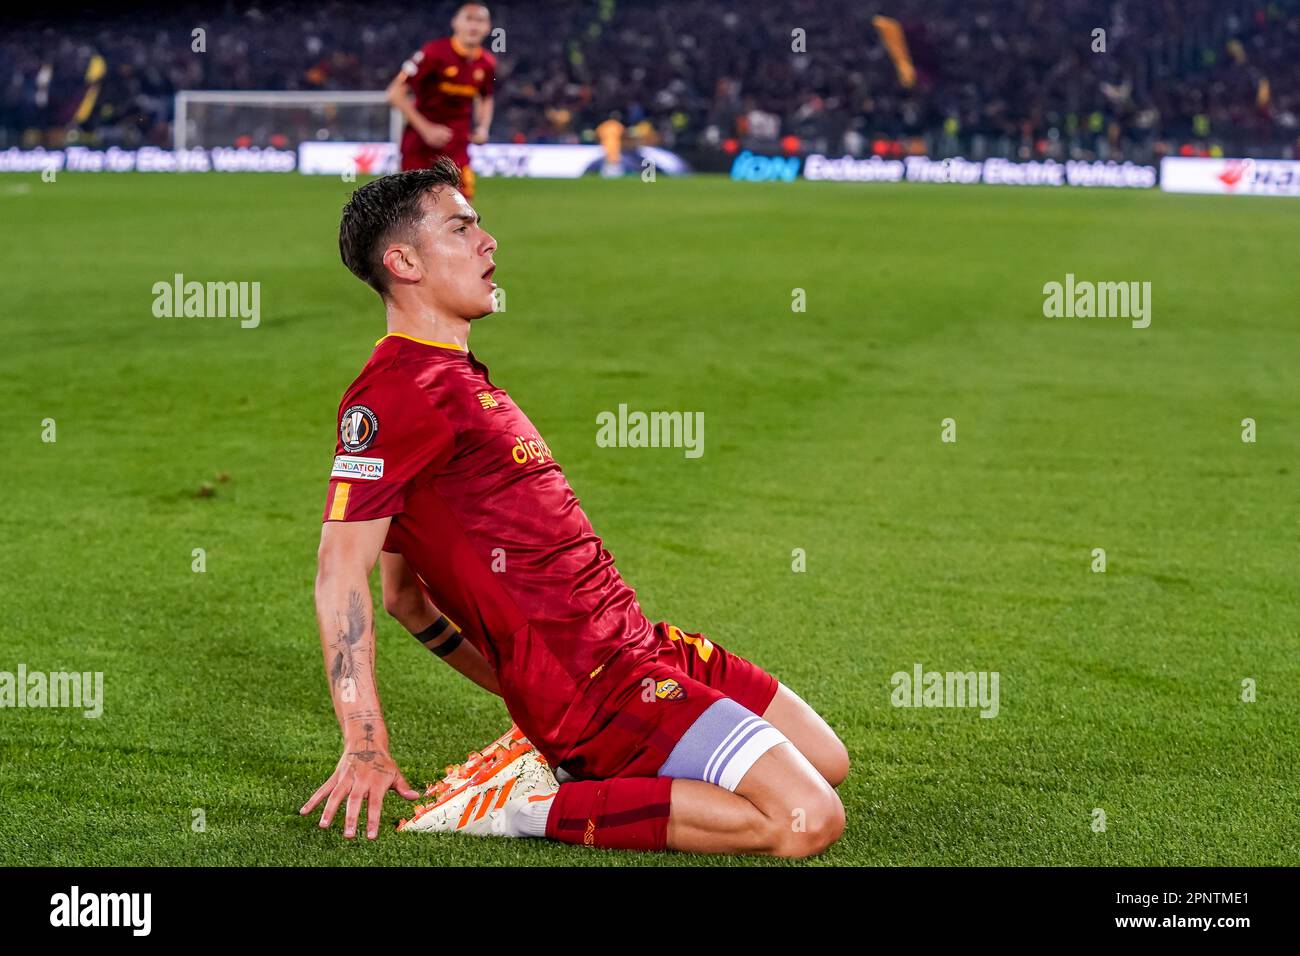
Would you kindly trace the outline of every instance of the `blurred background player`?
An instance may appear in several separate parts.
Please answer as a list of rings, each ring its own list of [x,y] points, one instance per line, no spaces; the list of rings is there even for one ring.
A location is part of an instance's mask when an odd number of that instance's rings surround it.
[[[400,146],[402,170],[429,168],[442,154],[451,158],[461,170],[464,196],[472,199],[476,180],[470,166],[468,144],[486,142],[493,115],[496,60],[482,45],[491,28],[490,12],[484,4],[464,3],[451,20],[452,36],[428,42],[407,60],[387,88],[388,100],[407,120]]]
[[[618,177],[624,174],[623,166],[622,145],[625,129],[619,111],[613,111],[606,120],[596,127],[595,134],[604,152],[604,161],[601,174],[606,177]]]

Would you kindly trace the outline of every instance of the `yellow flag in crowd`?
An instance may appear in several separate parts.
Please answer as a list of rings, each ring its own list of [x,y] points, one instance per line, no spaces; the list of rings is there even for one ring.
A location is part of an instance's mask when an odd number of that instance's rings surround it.
[[[910,89],[915,83],[916,74],[901,24],[895,18],[877,15],[872,17],[872,22],[885,46],[896,69],[899,81],[903,87]]]
[[[106,62],[102,56],[94,54],[88,64],[85,76],[85,81],[88,87],[82,101],[77,110],[73,121],[74,125],[79,125],[88,119],[93,109],[99,93],[99,85],[107,71]]]

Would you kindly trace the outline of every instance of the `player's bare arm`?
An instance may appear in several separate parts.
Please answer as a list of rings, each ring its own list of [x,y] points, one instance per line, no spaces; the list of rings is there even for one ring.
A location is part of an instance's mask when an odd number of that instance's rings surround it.
[[[368,579],[382,547],[391,518],[361,522],[324,524],[319,548],[315,600],[327,680],[343,740],[342,754],[332,774],[299,811],[304,816],[325,800],[320,826],[327,829],[345,799],[344,837],[354,839],[363,805],[367,805],[367,838],[377,838],[384,796],[390,788],[409,800],[419,797],[392,759],[375,677],[374,619]]]
[[[387,88],[386,93],[388,102],[399,111],[410,125],[430,147],[437,148],[442,147],[451,139],[453,132],[450,127],[430,121],[418,111],[408,87],[407,76],[404,70],[399,70]]]
[[[399,553],[383,552],[380,561],[384,610],[399,623],[429,650],[467,678],[489,692],[501,696],[500,688],[492,668],[474,645],[464,640],[453,623],[443,615],[427,595],[417,576]]]
[[[490,96],[476,97],[475,104],[475,119],[474,130],[471,136],[471,143],[480,144],[487,142],[494,113],[494,97]]]

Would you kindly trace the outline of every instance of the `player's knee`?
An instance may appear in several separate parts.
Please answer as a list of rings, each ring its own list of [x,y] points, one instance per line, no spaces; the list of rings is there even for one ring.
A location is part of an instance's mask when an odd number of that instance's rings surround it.
[[[819,768],[827,781],[832,787],[838,787],[848,775],[850,767],[850,760],[847,748],[836,736],[834,742],[823,762],[823,766]]]
[[[790,807],[788,820],[777,821],[779,832],[774,851],[775,855],[794,858],[814,856],[824,852],[840,838],[845,826],[845,815],[843,805],[834,791],[828,787],[822,792],[809,792]]]

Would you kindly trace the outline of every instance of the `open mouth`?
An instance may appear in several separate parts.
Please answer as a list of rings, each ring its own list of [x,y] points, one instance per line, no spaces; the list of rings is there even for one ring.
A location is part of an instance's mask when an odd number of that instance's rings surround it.
[[[495,263],[487,268],[481,277],[486,281],[491,282],[492,276],[496,268]]]

